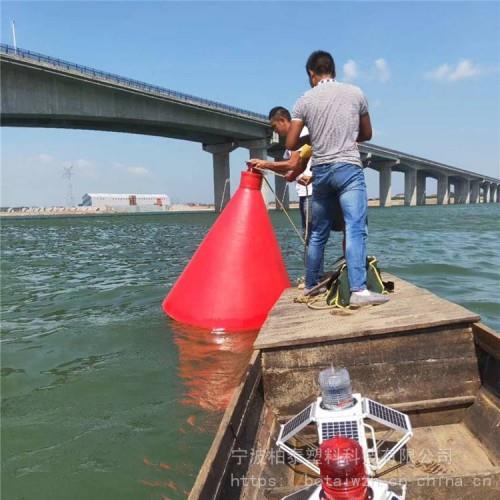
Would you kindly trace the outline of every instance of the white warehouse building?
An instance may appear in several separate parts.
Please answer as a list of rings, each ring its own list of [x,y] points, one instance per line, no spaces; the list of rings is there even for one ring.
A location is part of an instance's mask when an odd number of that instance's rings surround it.
[[[88,193],[83,196],[81,206],[88,206],[105,209],[121,211],[134,212],[165,211],[169,209],[171,203],[169,197],[164,194],[127,194],[105,193]]]

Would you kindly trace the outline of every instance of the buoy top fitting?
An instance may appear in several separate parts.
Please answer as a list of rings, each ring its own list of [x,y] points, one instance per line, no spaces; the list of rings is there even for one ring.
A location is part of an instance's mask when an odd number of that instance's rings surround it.
[[[262,186],[262,182],[263,176],[262,174],[253,170],[249,170],[247,171],[242,171],[241,176],[240,187],[250,189],[260,190]]]

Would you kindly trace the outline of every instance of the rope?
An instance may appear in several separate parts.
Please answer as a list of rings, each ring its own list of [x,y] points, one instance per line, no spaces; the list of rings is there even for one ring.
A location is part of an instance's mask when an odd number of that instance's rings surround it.
[[[303,249],[302,256],[304,263],[306,266],[307,252],[307,239],[309,231],[309,200],[307,201],[306,206],[306,229],[304,237],[294,223],[290,217],[284,205],[284,201],[286,194],[286,189],[284,190],[282,200],[279,199],[266,177],[265,172],[268,169],[262,169],[258,167],[253,167],[254,169],[259,171],[263,173],[263,177],[266,183],[271,191],[274,195],[277,202],[289,221],[299,238],[303,245]],[[271,171],[275,175],[286,179],[286,175],[273,171]],[[306,186],[306,193],[309,197],[309,186]]]
[[[265,175],[262,176],[264,180],[275,197],[276,200],[280,206],[281,210],[283,211],[302,243],[305,245],[305,240],[300,232],[289,215],[283,204],[280,200],[271,186]]]
[[[283,195],[281,201],[281,202],[284,206],[284,201],[286,197],[287,193],[287,191],[286,186],[284,190],[283,188]]]
[[[230,180],[230,178],[226,178],[224,185],[221,201],[221,204],[219,212],[222,212],[223,207],[224,203],[226,188]]]
[[[304,239],[305,237],[304,243],[303,258],[305,268],[307,265],[307,245],[309,234],[309,211],[310,207],[309,200],[309,187],[310,186],[306,185],[306,223],[305,232]]]
[[[279,199],[266,177],[265,173],[268,169],[263,169],[256,167],[252,167],[256,170],[263,172],[263,178],[274,196],[280,207],[287,217],[290,223],[304,245],[305,245],[305,241],[300,232],[287,212],[284,206],[284,201],[286,194],[286,190],[284,190],[283,196],[282,200]],[[227,186],[231,178],[226,178],[224,185],[221,202],[220,211],[222,211],[223,206],[224,202],[224,198]],[[274,175],[285,178],[286,176],[277,172],[271,171]]]

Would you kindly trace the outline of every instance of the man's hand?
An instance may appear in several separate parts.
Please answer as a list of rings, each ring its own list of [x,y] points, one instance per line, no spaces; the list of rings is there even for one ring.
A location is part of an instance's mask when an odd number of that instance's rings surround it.
[[[297,179],[297,183],[303,185],[303,186],[307,186],[312,183],[312,176],[308,176],[302,175]]]
[[[269,162],[265,160],[261,159],[250,159],[250,160],[246,162],[248,167],[255,168],[265,169],[269,168]]]

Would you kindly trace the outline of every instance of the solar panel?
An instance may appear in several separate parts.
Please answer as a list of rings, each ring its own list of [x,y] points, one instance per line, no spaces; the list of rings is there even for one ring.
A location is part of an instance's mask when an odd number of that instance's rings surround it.
[[[283,442],[287,440],[288,437],[307,425],[311,420],[311,414],[315,404],[313,403],[307,407],[294,417],[290,420],[284,425],[281,438]]]
[[[332,438],[336,436],[341,436],[351,438],[359,441],[358,425],[356,420],[351,421],[327,422],[321,423],[321,431],[322,441]]]
[[[399,428],[404,430],[408,430],[406,415],[398,411],[369,399],[364,399],[368,404],[367,414],[374,419],[382,423],[390,423]]]

